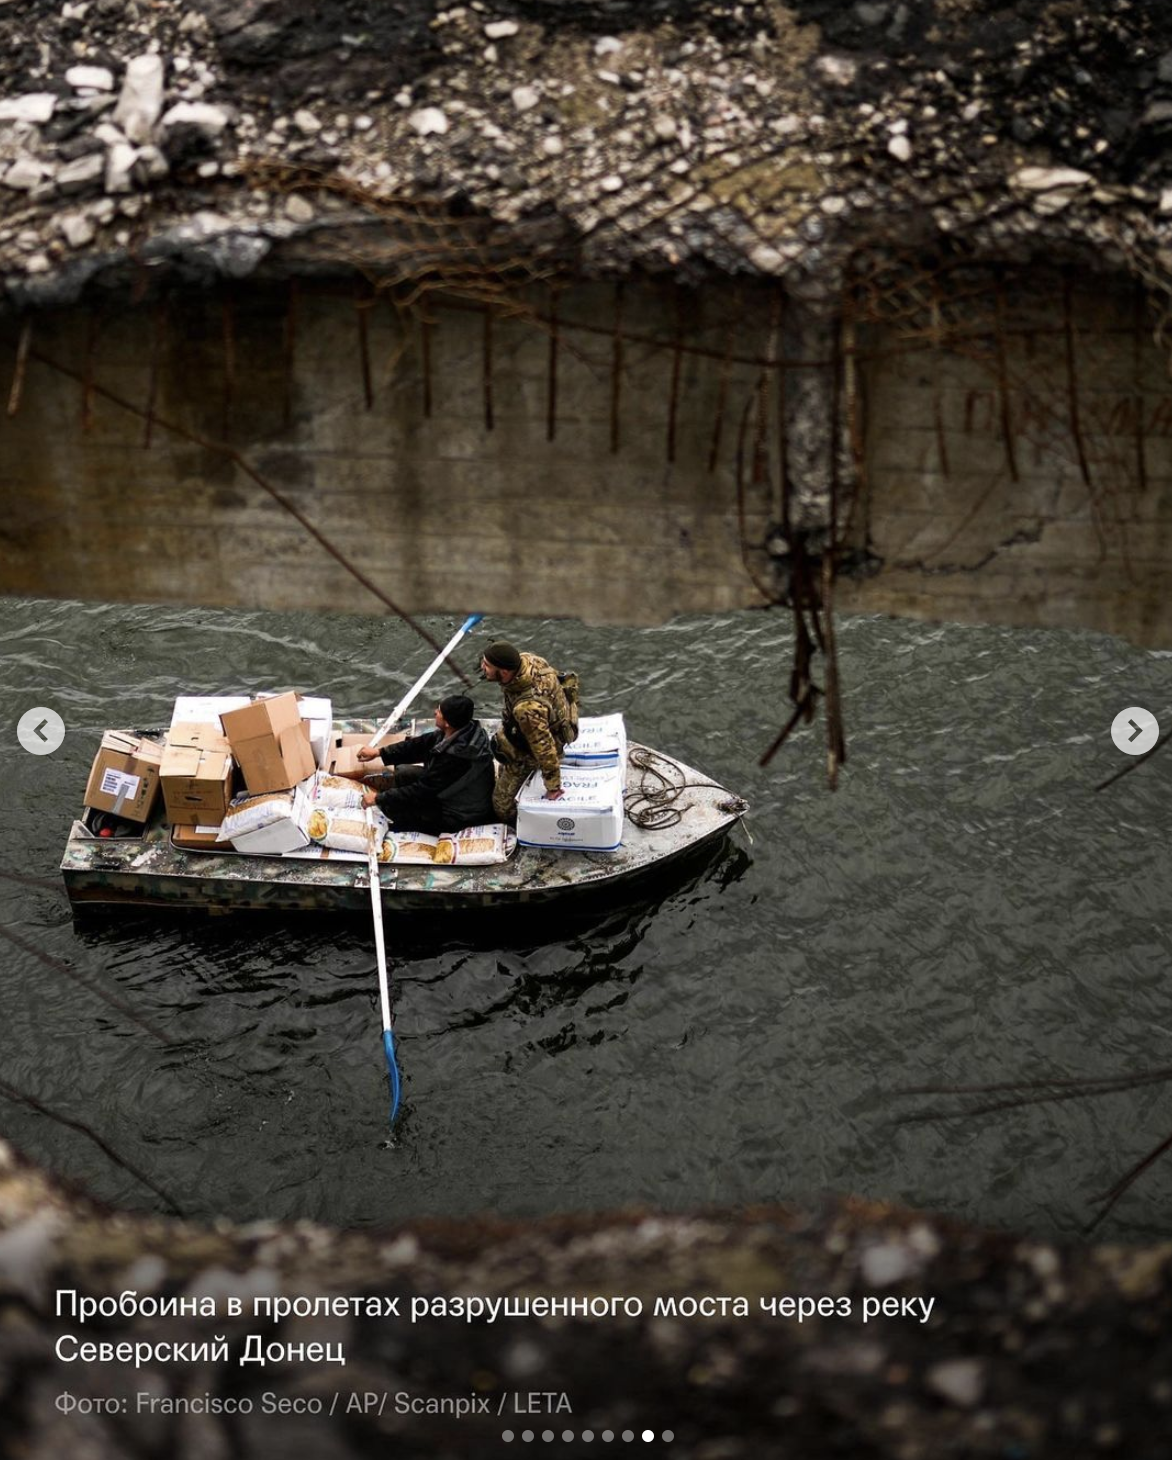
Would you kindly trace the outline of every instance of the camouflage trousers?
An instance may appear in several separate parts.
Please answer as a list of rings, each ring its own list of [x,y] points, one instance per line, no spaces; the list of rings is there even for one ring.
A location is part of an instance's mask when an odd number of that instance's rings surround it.
[[[529,754],[521,752],[499,732],[493,739],[494,754],[497,760],[495,786],[493,796],[494,814],[499,821],[515,824],[516,816],[516,798],[522,786],[532,773],[539,768],[535,759]]]

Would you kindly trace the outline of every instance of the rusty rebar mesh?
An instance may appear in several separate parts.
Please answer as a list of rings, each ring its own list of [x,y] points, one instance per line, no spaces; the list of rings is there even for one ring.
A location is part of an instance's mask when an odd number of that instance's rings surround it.
[[[1023,460],[1048,461],[1056,472],[1078,476],[1100,548],[1100,561],[1114,552],[1131,579],[1130,508],[1148,486],[1145,408],[1142,387],[1145,360],[1165,351],[1170,313],[1168,288],[1154,275],[1136,277],[1131,294],[1076,275],[1070,268],[987,264],[920,256],[858,255],[854,261],[854,310],[864,339],[858,357],[864,369],[892,355],[929,351],[954,357],[985,376],[994,395],[1004,458],[1002,476],[993,475],[949,536],[913,558],[898,550],[887,555],[889,564],[931,569],[948,561],[948,554],[1005,482],[1019,483]],[[1088,395],[1086,378],[1106,346],[1116,351],[1120,393],[1108,412]],[[946,479],[953,472],[937,403],[938,467]],[[1057,511],[1034,510],[1038,531],[1061,519]],[[970,391],[966,406],[966,428],[975,395]]]
[[[333,262],[359,272],[376,292],[388,294],[403,311],[416,310],[428,297],[441,294],[513,314],[530,314],[522,290],[533,283],[555,281],[567,274],[571,260],[558,257],[556,249],[546,259],[518,246],[506,231],[479,213],[462,213],[449,203],[379,193],[330,170],[268,158],[248,162],[242,171],[247,184],[268,194],[316,193],[339,199],[386,225],[378,245],[359,249],[340,239],[332,246]]]

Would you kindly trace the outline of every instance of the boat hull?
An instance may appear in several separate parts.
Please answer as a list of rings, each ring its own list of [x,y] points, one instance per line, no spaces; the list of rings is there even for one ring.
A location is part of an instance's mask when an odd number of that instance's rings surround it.
[[[682,788],[672,806],[680,820],[657,828],[643,828],[626,819],[623,842],[614,852],[593,852],[520,846],[506,863],[474,867],[380,866],[382,907],[387,914],[442,914],[516,907],[551,907],[562,903],[621,902],[633,887],[659,875],[679,872],[712,851],[740,820],[745,804],[679,760],[654,752],[657,767]],[[365,911],[370,907],[369,872],[366,862],[291,859],[193,851],[173,845],[167,825],[154,823],[137,838],[99,839],[80,820],[74,822],[61,865],[66,890],[75,909],[109,906],[204,909],[214,911],[259,910]],[[628,795],[646,790],[638,759],[644,748],[632,745],[627,770]]]

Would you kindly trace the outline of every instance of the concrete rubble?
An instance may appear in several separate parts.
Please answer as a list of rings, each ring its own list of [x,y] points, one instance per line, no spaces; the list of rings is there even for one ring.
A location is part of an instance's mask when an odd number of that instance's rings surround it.
[[[869,245],[914,247],[944,240],[984,259],[1060,255],[1164,282],[1172,255],[1164,150],[1172,135],[1172,24],[1158,6],[1128,0],[1088,10],[1052,0],[1025,0],[995,15],[973,0],[928,0],[922,4],[660,0],[648,6],[545,0],[403,4],[384,13],[334,0],[303,21],[270,0],[238,8],[221,0],[56,4],[22,0],[0,7],[0,39],[9,58],[0,114],[0,266],[12,303],[68,302],[92,279],[123,284],[144,255],[214,274],[221,259],[247,257],[276,271],[291,234],[314,234],[326,257],[330,231],[369,218],[381,200],[424,200],[480,217],[532,257],[556,260],[582,277],[651,269],[694,281],[711,272],[833,280],[851,252]],[[228,243],[214,255],[175,244],[176,231],[196,215],[215,216]]]

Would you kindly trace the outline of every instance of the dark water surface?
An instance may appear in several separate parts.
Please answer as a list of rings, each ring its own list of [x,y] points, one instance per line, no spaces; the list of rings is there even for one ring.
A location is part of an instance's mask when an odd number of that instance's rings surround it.
[[[529,1214],[640,1203],[671,1207],[812,1198],[829,1189],[892,1198],[1039,1233],[1074,1235],[1093,1209],[1088,1202],[1172,1129],[1172,1084],[963,1119],[906,1125],[897,1118],[941,1103],[896,1092],[917,1084],[1124,1075],[1172,1064],[1168,837],[1172,750],[1096,796],[1090,788],[1124,764],[1107,731],[1119,708],[1142,704],[1172,729],[1172,657],[1089,634],[930,626],[861,617],[839,627],[850,761],[836,796],[824,790],[821,728],[804,729],[765,772],[755,762],[787,713],[788,620],[781,614],[735,614],[638,631],[498,619],[475,642],[505,635],[581,672],[589,711],[624,710],[631,736],[679,754],[754,803],[747,829],[699,876],[633,911],[537,930],[520,916],[488,937],[448,920],[402,935],[387,918],[406,1112],[389,1147],[372,932],[363,918],[126,915],[74,924],[56,870],[100,731],[111,725],[167,723],[176,693],[295,687],[332,696],[336,715],[383,714],[432,656],[406,627],[377,619],[0,601],[0,664],[8,726],[1,748],[7,821],[0,870],[47,881],[45,888],[0,881],[0,924],[108,989],[175,1041],[167,1047],[35,955],[0,943],[0,1078],[98,1133],[193,1215],[308,1217],[343,1224],[383,1223],[421,1214]],[[29,1153],[113,1203],[156,1208],[159,1201],[80,1134],[0,1097],[0,1130]],[[1172,1158],[1159,1163],[1124,1200],[1104,1230],[1118,1239],[1167,1235]],[[58,709],[70,733],[55,756],[31,757],[15,743],[15,721],[34,704]],[[457,684],[442,674],[420,708]],[[477,702],[491,712],[497,691],[481,685]],[[441,639],[457,622],[429,621]]]

